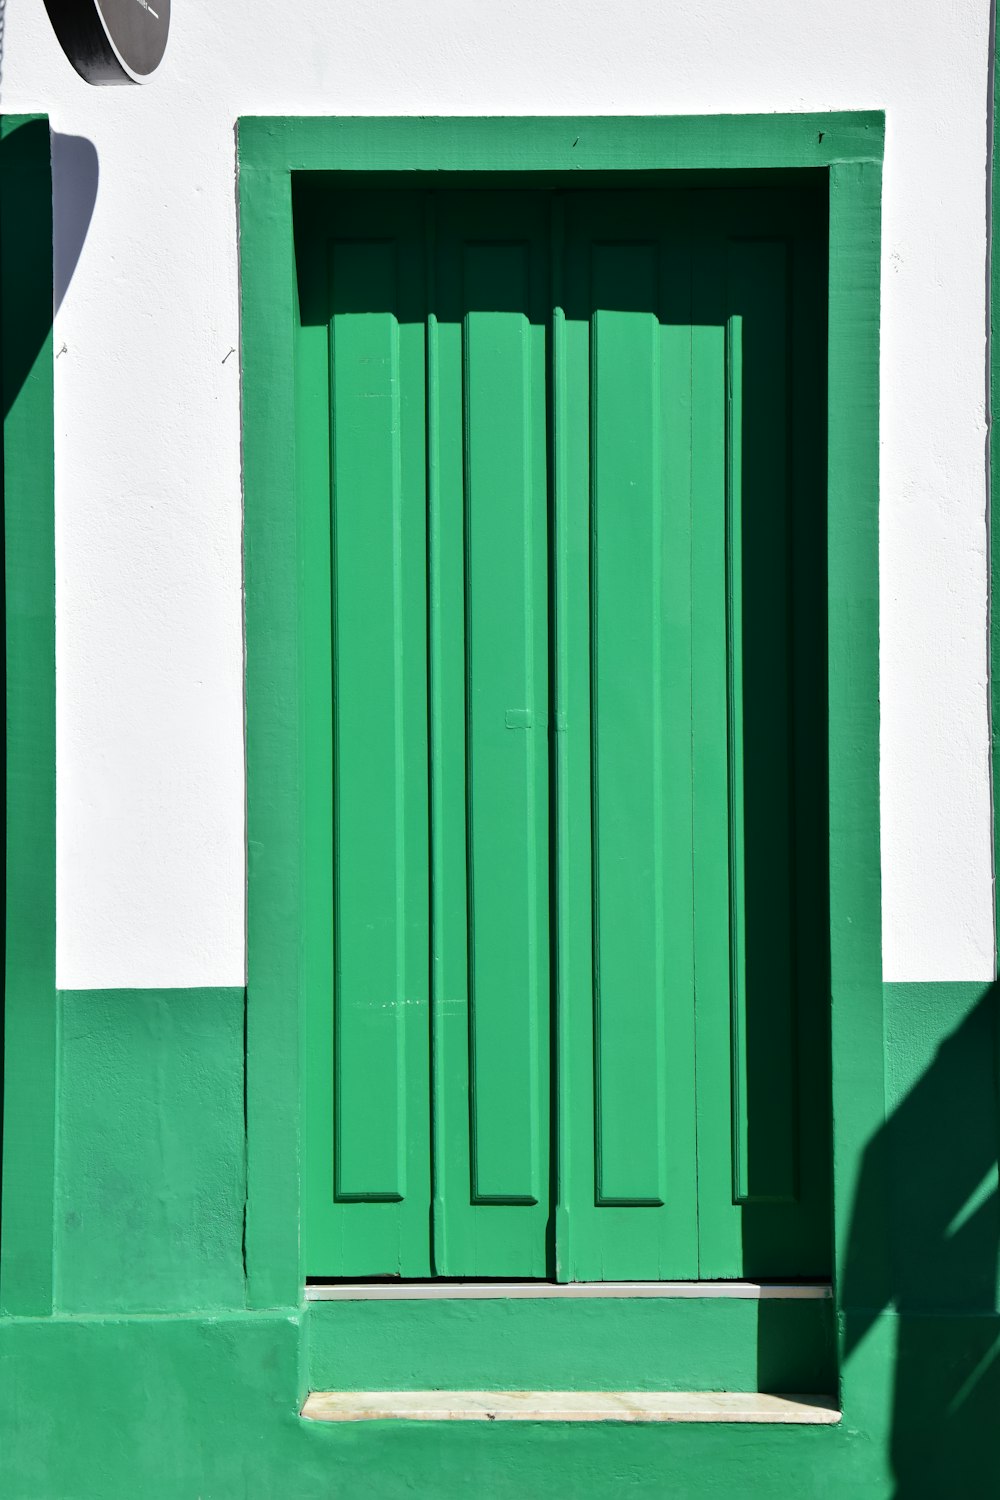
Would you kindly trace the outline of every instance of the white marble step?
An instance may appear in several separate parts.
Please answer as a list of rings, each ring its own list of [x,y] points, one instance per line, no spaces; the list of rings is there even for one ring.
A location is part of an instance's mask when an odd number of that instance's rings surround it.
[[[301,1414],[311,1420],[331,1422],[379,1420],[581,1421],[647,1423],[751,1423],[833,1425],[842,1417],[833,1398],[812,1395],[798,1396],[754,1393],[599,1391],[382,1391],[374,1392],[311,1392]]]
[[[543,1281],[491,1282],[435,1281],[422,1283],[398,1281],[312,1284],[305,1288],[305,1299],[312,1302],[350,1300],[447,1300],[482,1299],[505,1300],[534,1299],[628,1299],[651,1298],[660,1299],[829,1300],[833,1293],[829,1283],[766,1283],[743,1281],[582,1282],[556,1283]]]

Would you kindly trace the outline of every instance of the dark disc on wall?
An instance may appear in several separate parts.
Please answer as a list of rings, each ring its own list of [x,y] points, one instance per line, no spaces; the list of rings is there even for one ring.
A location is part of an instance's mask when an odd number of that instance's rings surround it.
[[[90,84],[144,83],[155,71],[163,57],[169,32],[171,0],[45,0],[46,8],[60,43],[74,67]]]

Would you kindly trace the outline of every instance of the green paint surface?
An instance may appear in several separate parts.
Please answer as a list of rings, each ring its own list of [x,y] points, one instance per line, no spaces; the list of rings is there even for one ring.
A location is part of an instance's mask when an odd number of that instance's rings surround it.
[[[243,990],[70,992],[60,995],[60,1041],[55,1302],[61,1312],[189,1311],[244,1304],[241,1246],[245,1190],[245,1150],[243,1138]]]
[[[1000,1483],[1000,1463],[987,1435],[1000,1397],[1000,1319],[997,1315],[1000,1262],[1000,1119],[997,1060],[1000,1037],[1000,988],[996,984],[886,984],[885,991],[886,1114],[861,1151],[856,1190],[845,1205],[849,1220],[841,1285],[842,1401],[846,1412],[865,1412],[874,1444],[883,1446],[896,1482],[886,1495],[992,1494]]]
[[[348,1301],[309,1304],[306,1310],[309,1386],[314,1389],[541,1389],[742,1390],[832,1392],[836,1387],[833,1305],[830,1300],[770,1301],[716,1299],[540,1299],[506,1300]]]
[[[878,1500],[992,1496],[1000,1489],[1000,1321],[997,1304],[997,989],[990,985],[880,985],[877,814],[876,508],[879,117],[800,117],[791,121],[469,122],[255,122],[244,135],[258,155],[241,170],[242,236],[266,252],[244,259],[247,427],[261,436],[247,456],[248,753],[251,761],[250,924],[246,1133],[243,1126],[238,999],[231,992],[130,995],[136,1017],[121,1016],[126,996],[62,995],[65,1053],[56,1058],[53,859],[51,396],[49,354],[32,361],[5,431],[8,697],[23,710],[8,722],[8,861],[25,879],[9,885],[0,1358],[0,1493],[8,1500],[234,1500],[490,1496],[490,1500],[676,1496]],[[831,205],[831,420],[830,623],[832,1005],[837,1308],[844,1421],[838,1428],[492,1424],[305,1424],[297,1417],[313,1359],[330,1376],[354,1363],[400,1374],[385,1327],[341,1350],[335,1324],[320,1337],[299,1308],[299,843],[276,832],[294,827],[298,800],[297,719],[298,631],[273,604],[295,598],[296,564],[285,437],[293,428],[290,336],[295,291],[289,164],[506,170],[536,159],[569,170],[574,130],[596,166],[828,167]],[[37,128],[21,230],[36,270],[47,264],[48,158]],[[121,1316],[130,1236],[157,1283],[158,1316]],[[263,1312],[196,1315],[199,1302],[236,1300],[242,1245],[241,1160],[247,1151],[247,1300]],[[45,1317],[52,1301],[54,1224],[60,1297],[70,1288],[82,1311]],[[454,1370],[475,1368],[474,1338],[465,1330],[453,1338]],[[537,1371],[543,1352],[512,1337],[510,1353]],[[10,285],[4,281],[4,373],[11,367]],[[108,1191],[130,1220],[101,1224]],[[3,173],[4,236],[16,184]],[[123,1241],[101,1251],[102,1226]],[[510,1331],[519,1314],[491,1314]]]
[[[323,575],[324,536],[302,520],[329,489],[329,450],[308,439],[325,407],[329,365],[321,352],[330,313],[315,310],[315,283],[304,275],[294,226],[302,201],[351,184],[387,204],[386,187],[469,187],[491,173],[491,186],[607,186],[609,171],[627,172],[632,185],[662,187],[723,185],[800,181],[777,173],[807,169],[829,196],[829,244],[828,627],[810,642],[819,693],[829,698],[830,712],[808,726],[811,735],[828,731],[828,815],[815,818],[809,836],[815,850],[829,844],[829,926],[816,922],[804,953],[829,951],[833,981],[833,1091],[840,1181],[835,1198],[839,1239],[860,1150],[882,1109],[879,853],[878,844],[877,468],[879,237],[883,121],[879,114],[619,120],[253,120],[240,123],[240,170],[246,501],[248,835],[248,1295],[255,1306],[294,1299],[306,1268],[297,1210],[303,1148],[300,1055],[306,996],[330,985],[330,882],[303,879],[330,827],[329,796],[307,817],[307,783],[331,785],[332,777],[313,775],[308,747],[323,718],[308,707],[330,666],[316,642],[329,628],[329,610],[302,607],[301,577]],[[457,622],[443,623],[448,527],[443,523],[449,447],[431,423],[427,435],[431,694],[427,711],[433,731],[446,743],[457,704],[433,683],[444,684]],[[567,942],[575,903],[586,902],[587,862],[569,853],[579,819],[555,808],[557,861],[564,875],[558,900],[556,982],[585,985],[586,945]],[[430,1006],[452,999],[448,987],[461,978],[462,954],[433,947]],[[557,644],[552,683],[556,713],[587,684]],[[557,733],[555,785],[587,778],[584,750]],[[581,598],[557,582],[554,613],[562,631],[579,629]],[[436,828],[430,857],[436,880],[455,858],[453,829]],[[726,948],[704,935],[702,968],[718,967],[720,992],[728,982]],[[557,442],[554,490],[567,498],[573,483],[571,451]],[[573,1051],[562,1014],[556,1032],[556,1070],[574,1070]],[[427,346],[426,379],[441,382],[441,328]],[[557,361],[552,404],[572,412],[574,399]],[[429,1218],[439,1232],[449,1215],[436,1185]],[[726,1120],[720,1138],[728,1155],[736,1138],[751,1173],[748,1148]],[[557,548],[579,547],[556,508]],[[552,343],[567,342],[565,309],[555,308]],[[556,1239],[566,1243],[567,1206],[556,1204]],[[295,333],[301,319],[313,329],[311,354]],[[431,771],[432,818],[442,794]],[[560,1145],[559,1172],[574,1170]],[[441,930],[443,906],[433,912],[432,929]],[[748,1030],[739,1065],[754,1049]]]
[[[298,190],[296,388],[302,571],[302,868],[307,911],[304,1166],[306,1270],[312,1276],[558,1276],[569,1280],[830,1274],[828,971],[820,922],[825,900],[823,642],[825,194],[814,177],[792,190],[702,188],[332,191],[325,178]],[[559,823],[574,827],[574,866],[559,853]],[[565,1033],[564,1068],[550,1066],[553,1028]],[[568,976],[553,962],[558,943],[575,956]],[[575,601],[571,626],[557,605],[561,594]],[[556,766],[558,738],[575,775]],[[550,723],[551,676],[561,699]]]
[[[293,1315],[254,1314],[228,1318],[25,1320],[0,1323],[0,1482],[6,1500],[267,1500],[290,1494],[297,1499],[446,1500],[476,1491],[505,1500],[683,1496],[687,1500],[731,1495],[761,1500],[825,1500],[834,1493],[860,1500],[993,1494],[1000,1480],[995,1440],[996,1381],[979,1384],[955,1417],[946,1408],[972,1350],[985,1351],[998,1334],[997,1320],[883,1318],[872,1331],[872,1354],[853,1391],[858,1417],[835,1428],[451,1423],[308,1424],[296,1416],[299,1325]],[[885,1420],[893,1384],[892,1350],[901,1325],[919,1358],[925,1397],[893,1427]]]
[[[6,840],[5,927],[2,1231],[0,1238],[0,1312],[45,1313],[51,1308],[56,1057],[55,935],[55,635],[52,314],[52,209],[48,122],[9,116],[0,120],[0,379],[3,401],[3,438],[0,460],[4,513],[5,704],[6,708],[5,809]]]
[[[866,1144],[854,1203],[843,1292],[850,1345],[863,1339],[866,1319],[888,1306],[907,1314],[988,1316],[1000,1310],[1000,1182],[998,1176],[997,1058],[1000,1039],[997,986],[966,985],[886,985],[887,1120]],[[882,1210],[889,1227],[879,1257],[872,1255],[869,1238]],[[991,1377],[1000,1378],[1000,1362]]]
[[[991,0],[992,72],[992,135],[988,143],[989,162],[988,209],[990,215],[988,248],[989,362],[989,403],[988,491],[990,552],[989,567],[989,665],[991,752],[994,833],[1000,825],[1000,609],[996,606],[1000,598],[1000,423],[997,419],[1000,408],[1000,253],[997,248],[1000,243],[1000,77],[996,64],[996,38],[997,2]],[[994,929],[995,949],[1000,927],[1000,884],[996,880],[996,849],[994,845]],[[996,972],[1000,974],[1000,953],[995,952]]]
[[[835,1492],[864,1500],[991,1494],[1000,1483],[993,1416],[1000,1398],[1000,1320],[984,1268],[997,1254],[996,1144],[1000,1127],[993,1062],[998,1004],[993,987],[936,984],[886,986],[888,1114],[860,1174],[877,1182],[886,1163],[897,1180],[894,1236],[877,1305],[867,1275],[870,1214],[865,1194],[853,1205],[840,1319],[846,1350],[842,1390],[845,1421],[835,1429],[471,1424],[307,1424],[296,1416],[308,1386],[562,1383],[664,1385],[747,1381],[767,1387],[829,1378],[812,1340],[797,1341],[793,1322],[827,1317],[830,1304],[629,1303],[612,1348],[604,1337],[609,1307],[591,1303],[326,1304],[266,1313],[85,1314],[0,1320],[0,1491],[11,1500],[268,1500],[274,1496],[458,1497],[475,1485],[491,1497],[637,1495],[826,1497]],[[231,1202],[220,1234],[217,1204],[194,1189],[243,1150],[242,1111],[222,1103],[213,1124],[207,1097],[239,1082],[239,1005],[232,991],[63,994],[67,1057],[60,1068],[71,1111],[61,1132],[58,1219],[86,1200],[116,1160],[140,1169],[149,1201],[172,1204],[167,1221],[155,1210],[132,1222],[137,1253],[159,1270],[162,1302],[165,1266],[173,1258],[192,1309],[205,1295],[205,1251],[232,1267],[240,1252],[240,1224]],[[952,1227],[967,1191],[972,1201],[972,1235]],[[992,1142],[991,1185],[978,1195],[986,1139]],[[92,1307],[112,1286],[81,1277]],[[65,1132],[78,1133],[69,1173]],[[127,1263],[117,1250],[106,1257],[110,1273]],[[933,1127],[943,1134],[940,1149],[927,1151]],[[942,1098],[956,1114],[942,1129]],[[163,1127],[178,1149],[163,1152]]]
[[[456,172],[522,173],[528,171],[608,172],[762,170],[811,168],[882,159],[886,119],[881,111],[700,116],[590,117],[481,117],[458,120],[448,117],[244,117],[239,124],[241,169],[265,172]]]

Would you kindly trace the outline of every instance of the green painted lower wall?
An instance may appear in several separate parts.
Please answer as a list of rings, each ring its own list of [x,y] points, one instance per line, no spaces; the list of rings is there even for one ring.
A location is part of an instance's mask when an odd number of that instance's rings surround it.
[[[307,1500],[481,1495],[500,1500],[617,1496],[760,1497],[764,1500],[907,1497],[980,1499],[997,1493],[997,1376],[991,1372],[953,1412],[948,1409],[975,1342],[997,1327],[951,1318],[879,1320],[848,1388],[856,1416],[835,1429],[471,1424],[362,1424],[331,1427],[304,1423],[296,1416],[300,1328],[292,1315],[232,1315],[201,1319],[155,1318],[12,1320],[0,1327],[0,1489],[6,1500]],[[919,1357],[898,1394],[916,1396],[907,1413],[894,1411],[894,1362],[900,1334]]]
[[[242,1242],[246,1179],[243,1089],[244,990],[65,992],[60,995],[55,1307],[65,1312],[160,1312],[244,1306]]]
[[[306,1424],[296,1415],[309,1380],[347,1369],[405,1375],[402,1344],[395,1365],[390,1325],[365,1326],[393,1304],[321,1318],[326,1309],[245,1312],[242,1258],[244,1184],[243,997],[240,991],[74,993],[60,996],[55,1245],[56,1317],[0,1319],[0,1492],[5,1500],[232,1500],[489,1495],[490,1500],[589,1496],[764,1497],[980,1497],[1000,1493],[1000,1320],[998,1316],[998,1035],[995,990],[977,985],[897,985],[885,987],[887,1121],[866,1149],[841,1282],[844,1423],[837,1428],[563,1426],[491,1424]],[[543,1370],[549,1351],[573,1371],[570,1335],[534,1328],[525,1347],[509,1310],[493,1313],[526,1369]],[[888,1191],[891,1210],[890,1251],[873,1277],[866,1231],[874,1195]],[[624,1342],[655,1363],[665,1353],[647,1329],[626,1331]],[[473,1357],[473,1344],[453,1331],[439,1368]],[[631,1353],[623,1346],[607,1367],[617,1379]],[[495,1359],[503,1341],[496,1328],[484,1331]],[[435,1368],[427,1347],[421,1373]]]
[[[923,984],[885,987],[887,1125],[867,1153],[870,1163],[883,1154],[890,1187],[892,1298],[899,1312],[937,1314],[947,1311],[976,1316],[1000,1310],[1000,1193],[998,1189],[1000,1033],[997,987]],[[863,1177],[854,1212],[862,1222],[866,1211]]]
[[[3,1488],[5,1500],[304,1500],[480,1496],[495,1500],[541,1497],[730,1496],[827,1497],[834,1492],[855,1497],[883,1495],[880,1451],[867,1440],[825,1429],[647,1428],[482,1424],[353,1424],[335,1427],[300,1422],[293,1398],[297,1364],[295,1324],[277,1317],[256,1316],[207,1322],[173,1319],[15,1325],[0,1332],[0,1412],[5,1435]]]
[[[884,1493],[895,1496],[991,1495],[1000,1492],[1000,1447],[994,1438],[1000,1395],[1000,1196],[998,1189],[1000,1042],[997,984],[886,984],[884,992],[886,1122],[865,1145],[854,1197],[840,1295],[844,1411],[883,1451],[895,1481]],[[887,1246],[873,1254],[869,1232],[882,1217],[888,1226]]]

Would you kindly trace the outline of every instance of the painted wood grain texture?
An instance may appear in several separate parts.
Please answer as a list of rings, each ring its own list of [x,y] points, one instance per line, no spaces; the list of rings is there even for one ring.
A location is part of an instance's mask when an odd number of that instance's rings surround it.
[[[812,559],[792,527],[795,446],[822,441],[807,421],[792,425],[793,356],[822,361],[822,214],[784,193],[640,191],[343,194],[311,252],[329,353],[321,371],[318,338],[304,374],[315,383],[309,569],[317,599],[304,649],[312,704],[306,770],[313,810],[314,944],[333,954],[312,959],[306,1093],[309,1274],[603,1279],[823,1275],[828,1197],[801,1189],[824,1147],[823,955],[804,982],[796,966],[794,889],[816,885],[822,841],[796,866],[797,758],[812,751],[796,686],[810,666],[795,649],[798,612],[823,605],[792,588],[793,562]],[[812,302],[796,293],[796,275],[819,288]],[[808,526],[823,526],[821,493]]]

